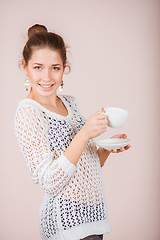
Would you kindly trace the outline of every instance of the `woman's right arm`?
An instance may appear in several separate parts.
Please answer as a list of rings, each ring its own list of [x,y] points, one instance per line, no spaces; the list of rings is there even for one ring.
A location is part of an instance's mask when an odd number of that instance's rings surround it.
[[[100,135],[106,131],[108,120],[106,120],[104,114],[101,114],[104,110],[102,107],[101,110],[89,117],[85,124],[81,129],[76,135],[71,142],[67,149],[64,153],[65,156],[76,166],[77,163],[87,143],[89,139],[96,137]]]
[[[104,122],[104,115],[99,112],[93,115],[87,120],[85,124],[72,140],[69,145],[65,151],[61,150],[61,152],[58,156],[56,151],[54,149],[51,151],[48,140],[47,132],[45,128],[44,120],[40,114],[38,110],[33,107],[29,106],[22,106],[17,109],[15,120],[15,134],[18,140],[20,147],[25,159],[34,183],[39,183],[41,188],[46,192],[55,196],[60,193],[63,189],[68,183],[72,176],[74,175],[77,168],[76,165],[89,139],[99,135],[106,130],[106,119]]]

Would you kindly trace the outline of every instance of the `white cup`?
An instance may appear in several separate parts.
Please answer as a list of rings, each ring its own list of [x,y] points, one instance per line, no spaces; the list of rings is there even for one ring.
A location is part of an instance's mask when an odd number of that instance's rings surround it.
[[[106,107],[108,108],[104,108],[104,112],[105,116],[108,116],[108,126],[114,128],[118,128],[122,127],[125,123],[128,117],[128,111],[124,109],[115,107]]]

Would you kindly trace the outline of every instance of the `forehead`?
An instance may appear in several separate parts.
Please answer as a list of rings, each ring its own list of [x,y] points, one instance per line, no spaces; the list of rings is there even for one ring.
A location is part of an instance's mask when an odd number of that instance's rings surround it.
[[[62,64],[62,60],[59,52],[55,50],[52,50],[48,48],[42,48],[40,49],[33,49],[32,55],[30,61],[32,63],[51,64],[57,63]]]

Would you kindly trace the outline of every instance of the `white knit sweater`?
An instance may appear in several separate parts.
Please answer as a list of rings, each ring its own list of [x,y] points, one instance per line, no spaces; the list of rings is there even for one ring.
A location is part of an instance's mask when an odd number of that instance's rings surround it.
[[[107,218],[107,212],[104,188],[102,180],[102,172],[95,142],[91,138],[88,142],[76,166],[69,160],[63,154],[76,134],[86,122],[85,118],[81,115],[78,102],[75,97],[67,95],[56,95],[61,99],[68,111],[68,116],[63,116],[49,110],[34,100],[25,98],[18,103],[15,116],[15,133],[33,181],[35,183],[39,184],[45,193],[39,211],[39,227],[42,240],[79,240],[89,235],[98,234],[103,234],[111,231]]]

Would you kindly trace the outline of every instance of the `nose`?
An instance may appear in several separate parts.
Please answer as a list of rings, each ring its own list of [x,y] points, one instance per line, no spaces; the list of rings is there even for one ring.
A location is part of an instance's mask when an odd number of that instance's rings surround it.
[[[43,81],[48,82],[50,81],[50,74],[48,69],[46,69],[44,70]]]

